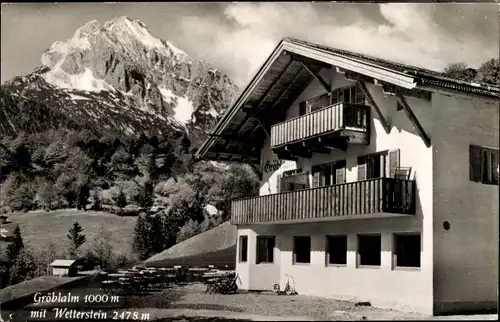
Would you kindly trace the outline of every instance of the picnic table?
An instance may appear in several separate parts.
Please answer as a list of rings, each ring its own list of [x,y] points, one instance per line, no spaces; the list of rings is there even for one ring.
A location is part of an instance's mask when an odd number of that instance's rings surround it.
[[[101,289],[106,293],[114,293],[115,291],[119,286],[119,285],[118,281],[114,280],[105,280],[101,282]]]
[[[212,273],[213,274],[204,274],[203,277],[207,286],[205,293],[209,293],[232,294],[236,293],[238,286],[239,276],[235,273],[220,273],[216,274]]]
[[[112,273],[107,275],[109,276],[107,277],[111,277],[117,279],[122,277],[126,277],[126,274],[122,273]]]

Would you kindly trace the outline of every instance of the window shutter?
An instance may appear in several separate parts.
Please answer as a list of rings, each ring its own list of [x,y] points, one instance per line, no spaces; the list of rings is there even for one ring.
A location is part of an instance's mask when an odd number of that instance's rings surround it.
[[[482,181],[482,174],[481,153],[481,148],[474,146],[470,146],[470,179],[471,181],[480,182]]]
[[[280,173],[277,177],[277,193],[285,192],[286,190],[286,180],[283,180],[283,175],[281,174]]]
[[[365,98],[364,93],[360,85],[358,84],[356,84],[356,88],[355,103],[360,104],[365,104]]]
[[[389,150],[388,157],[389,160],[388,165],[388,173],[387,173],[389,178],[394,178],[397,169],[400,165],[400,153],[399,149]]]
[[[306,102],[304,101],[299,103],[299,116],[305,115],[306,113]]]
[[[499,152],[497,151],[492,151],[491,160],[491,165],[492,181],[498,183],[499,179]]]
[[[319,186],[320,173],[321,172],[317,171],[313,173],[312,180],[312,188],[320,187]]]
[[[346,182],[345,179],[345,167],[339,167],[341,168],[337,168],[336,171],[335,176],[336,176],[335,180],[335,184],[341,184]]]
[[[358,159],[358,167],[357,165],[358,171],[358,181],[366,180],[367,176],[367,161],[366,157],[363,157]]]

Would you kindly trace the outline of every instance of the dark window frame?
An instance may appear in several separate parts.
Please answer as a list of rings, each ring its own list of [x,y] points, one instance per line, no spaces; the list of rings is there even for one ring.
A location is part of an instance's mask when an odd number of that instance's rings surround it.
[[[489,185],[499,185],[499,172],[498,167],[500,154],[499,149],[490,148],[482,146],[470,145],[469,148],[469,181],[476,182]]]
[[[299,116],[302,116],[307,114],[312,113],[323,108],[327,107],[331,105],[331,93],[323,93],[323,94],[312,97],[309,98],[300,102],[299,103]],[[317,103],[322,101],[324,101],[323,104],[315,105]]]
[[[393,267],[396,269],[413,269],[417,270],[421,268],[421,255],[422,245],[421,247],[422,240],[420,232],[407,232],[403,233],[393,233]],[[418,237],[418,255],[414,254],[408,256],[418,256],[418,259],[413,258],[409,260],[412,262],[418,262],[418,265],[404,265],[409,263],[408,262],[402,263],[398,261],[406,261],[407,259],[403,257],[401,253],[399,253],[403,251],[404,247],[403,245],[398,243],[398,238],[402,238],[407,239],[414,237]]]
[[[312,239],[311,236],[294,236],[293,239],[293,264],[306,265],[310,264],[311,262]],[[307,248],[304,243],[307,240],[309,245],[307,255],[305,254],[298,254],[298,251],[307,250]],[[303,261],[303,257],[308,260]],[[300,256],[302,258],[297,258]]]
[[[382,236],[379,232],[375,234],[357,234],[357,267],[364,268],[362,267],[373,268],[380,268],[382,263]],[[370,249],[368,248],[374,248],[373,238],[377,238],[379,240],[378,247],[378,256],[371,254],[368,258],[364,255],[370,255],[366,254]],[[372,238],[372,240],[366,244],[366,246],[361,243],[364,238],[365,242]],[[370,259],[375,259],[376,257],[376,261],[374,264],[373,262],[367,263]]]
[[[290,172],[281,174],[278,178],[279,190],[280,193],[301,190],[309,188],[309,172],[303,172],[299,168],[300,172]]]
[[[374,179],[386,177],[390,174],[387,173],[387,167],[390,160],[389,157],[389,150],[388,150],[378,152],[364,155],[358,157],[357,161],[358,171],[358,177],[359,175],[359,167],[364,165],[365,176],[362,180]],[[378,167],[378,172],[375,166],[377,162],[379,162]]]
[[[347,266],[348,239],[347,235],[326,235],[325,256],[325,261],[327,266],[339,266],[343,267]],[[345,249],[336,251],[340,254],[341,252],[343,257],[341,260],[337,260],[337,258],[332,258],[332,246],[339,245],[332,240],[338,240],[341,238],[343,243],[345,239]]]
[[[317,187],[321,187],[333,185],[346,183],[346,172],[347,166],[345,159],[325,163],[317,164],[312,166],[313,184],[313,188]],[[337,170],[342,171],[342,182],[337,182]],[[319,172],[317,180],[314,176]],[[325,174],[328,173],[328,176]]]
[[[274,249],[276,245],[276,237],[274,236],[257,236],[256,245],[256,264],[269,264],[274,263]],[[261,245],[266,245],[268,249],[262,250],[261,250]],[[267,241],[267,243],[261,243],[261,239],[263,241]]]
[[[357,84],[349,85],[337,88],[328,93],[321,94],[299,102],[299,117],[316,111],[323,108],[339,103],[345,103],[366,105],[366,97],[361,87]],[[322,106],[312,107],[308,102],[322,99],[326,99],[326,96],[328,96],[328,104]],[[349,101],[345,101],[345,96],[349,96]],[[347,92],[350,95],[346,95]]]
[[[246,235],[241,235],[243,236],[239,236],[239,253],[238,258],[240,263],[244,263],[248,262],[248,236]]]
[[[366,97],[361,87],[357,84],[349,85],[337,88],[331,92],[331,104],[344,103],[357,104],[366,105]],[[345,101],[346,93],[349,92],[349,102]]]

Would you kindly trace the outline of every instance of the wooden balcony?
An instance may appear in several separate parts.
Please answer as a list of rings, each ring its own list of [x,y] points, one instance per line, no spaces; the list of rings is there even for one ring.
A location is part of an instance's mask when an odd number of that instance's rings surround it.
[[[349,183],[268,195],[258,197],[239,199],[232,201],[232,207],[231,224],[282,223],[287,223],[329,220],[406,216],[415,214],[415,181],[389,178],[379,178]]]
[[[271,148],[280,158],[287,159],[293,159],[297,156],[306,157],[310,158],[312,152],[329,153],[330,149],[340,149],[346,151],[348,143],[361,144],[369,144],[370,132],[369,126],[370,122],[370,107],[365,105],[346,103],[337,103],[298,117],[293,118],[277,124],[271,127]]]

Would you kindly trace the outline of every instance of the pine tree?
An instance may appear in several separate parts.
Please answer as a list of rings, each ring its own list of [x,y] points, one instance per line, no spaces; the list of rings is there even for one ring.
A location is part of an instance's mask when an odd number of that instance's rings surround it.
[[[70,229],[68,234],[67,235],[68,238],[70,242],[70,248],[69,253],[70,255],[73,259],[77,257],[77,251],[80,246],[85,243],[86,239],[86,235],[82,234],[83,229],[77,220],[73,225],[73,228]]]
[[[149,231],[148,235],[149,239],[149,251],[150,255],[153,255],[159,253],[168,248],[168,232],[165,226],[164,218],[159,212],[154,215],[148,217],[149,221]],[[174,238],[177,236],[175,234]]]
[[[139,202],[140,206],[147,209],[151,208],[153,204],[154,190],[154,186],[152,181],[151,180],[147,180],[144,184],[142,193],[141,194],[139,198]]]
[[[89,202],[88,203],[88,199],[90,196],[90,191],[89,187],[87,183],[83,183],[79,185],[78,194],[77,207],[78,209],[82,209],[85,211],[87,210],[86,207]]]
[[[120,210],[124,208],[127,204],[126,196],[125,195],[122,189],[121,188],[116,199],[116,206],[120,208]]]
[[[24,245],[19,226],[17,225],[13,232],[13,238],[10,244],[8,245],[7,250],[7,254],[9,262],[9,265],[13,265],[21,251],[24,247]]]
[[[133,248],[134,252],[138,254],[141,260],[148,258],[150,254],[149,247],[149,233],[148,224],[145,215],[139,215],[135,227],[134,231],[134,235]]]

